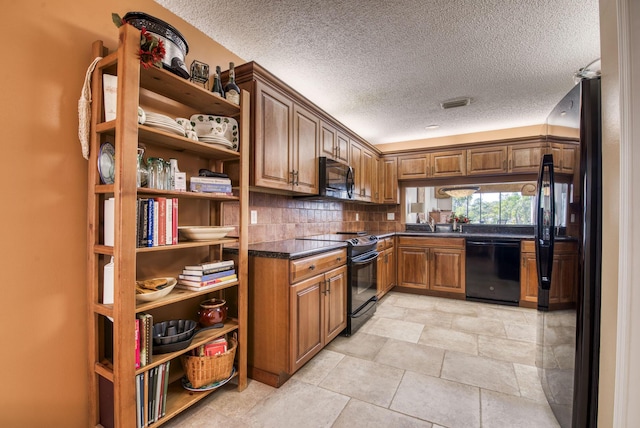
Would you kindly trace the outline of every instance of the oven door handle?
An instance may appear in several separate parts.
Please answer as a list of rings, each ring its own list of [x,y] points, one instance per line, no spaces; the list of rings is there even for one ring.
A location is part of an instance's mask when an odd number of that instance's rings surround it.
[[[364,259],[352,259],[352,263],[351,264],[352,266],[363,265],[375,260],[378,258],[379,254],[380,253],[376,252],[375,253],[368,257]]]
[[[351,318],[357,318],[363,315],[369,311],[372,306],[375,306],[377,301],[378,301],[377,297],[374,297],[363,307],[355,314],[351,314]]]

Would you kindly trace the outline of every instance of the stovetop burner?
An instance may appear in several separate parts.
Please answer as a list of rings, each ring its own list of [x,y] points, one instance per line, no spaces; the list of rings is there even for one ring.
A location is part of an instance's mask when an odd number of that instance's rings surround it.
[[[348,249],[349,257],[353,257],[365,253],[365,252],[375,250],[378,241],[378,237],[374,235],[366,235],[366,232],[340,232],[333,234],[317,235],[299,238],[296,239],[303,240],[328,241],[339,242],[346,242],[348,245]]]

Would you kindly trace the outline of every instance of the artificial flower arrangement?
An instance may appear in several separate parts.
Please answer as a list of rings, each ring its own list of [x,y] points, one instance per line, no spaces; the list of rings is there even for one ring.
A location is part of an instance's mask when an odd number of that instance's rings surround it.
[[[458,215],[457,214],[453,214],[449,219],[449,223],[455,223],[453,222],[462,223],[470,223],[470,218],[462,214]]]
[[[145,27],[141,27],[141,34],[139,55],[141,63],[144,68],[148,68],[154,66],[162,68],[162,61],[166,53],[163,41],[154,36],[147,31]],[[118,28],[123,25],[128,23],[117,14],[112,12],[112,19],[114,23]]]

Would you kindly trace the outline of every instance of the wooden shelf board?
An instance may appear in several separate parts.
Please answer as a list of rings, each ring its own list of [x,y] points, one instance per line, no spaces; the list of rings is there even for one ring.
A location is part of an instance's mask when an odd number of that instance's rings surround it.
[[[208,246],[217,245],[222,245],[237,242],[237,238],[226,238],[224,239],[208,241],[187,241],[173,245],[169,245],[152,247],[144,247],[136,248],[136,252],[149,252],[160,251],[177,250],[187,248],[192,248]]]
[[[136,307],[136,313],[148,311],[160,307],[207,294],[212,292],[221,290],[232,287],[236,287],[238,285],[238,281],[225,284],[219,287],[215,287],[200,291],[194,291],[176,288],[168,295],[162,298],[152,302],[139,303]]]
[[[166,411],[165,416],[153,424],[148,426],[152,428],[163,424],[197,402],[218,390],[219,388],[207,391],[197,392],[187,390],[182,387],[181,379],[169,384],[166,401]],[[236,371],[232,379],[238,376]]]
[[[94,365],[94,369],[95,373],[96,373],[102,377],[112,382],[113,382],[114,378],[113,372],[113,368],[111,364],[106,362],[104,363],[95,363]]]
[[[112,246],[98,245],[94,245],[94,251],[96,254],[109,255],[113,256],[114,254],[114,250]]]
[[[236,196],[227,196],[213,195],[206,193],[194,192],[186,191],[178,191],[164,190],[145,188],[138,188],[138,195],[153,196],[175,197],[180,198],[203,199],[207,200],[220,201],[237,201],[240,199]]]
[[[113,304],[108,304],[108,305],[97,303],[98,304],[94,304],[94,309],[92,310],[96,313],[104,316],[113,318],[114,313],[113,312]]]
[[[136,374],[142,373],[165,362],[169,361],[182,355],[188,351],[226,334],[234,331],[238,329],[238,324],[235,320],[229,319],[224,323],[224,328],[206,330],[199,334],[197,334],[189,346],[184,349],[174,352],[154,355],[151,363],[137,370],[136,369]]]
[[[214,112],[219,115],[234,117],[240,116],[240,106],[234,104],[221,97],[215,95],[201,86],[195,84],[185,79],[176,78],[176,76],[166,70],[155,67],[151,67],[147,69],[142,68],[140,74],[140,86],[153,92],[171,99],[178,99],[182,102],[206,114]]]

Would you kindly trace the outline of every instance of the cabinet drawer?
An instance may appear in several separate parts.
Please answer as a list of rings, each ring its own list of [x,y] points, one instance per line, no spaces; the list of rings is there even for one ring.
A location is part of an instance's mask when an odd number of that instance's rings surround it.
[[[571,241],[567,241],[563,242],[555,241],[554,244],[554,254],[559,253],[573,253],[577,252],[578,247],[576,242]],[[529,240],[522,240],[521,243],[521,252],[530,253],[535,253],[535,241]]]
[[[294,283],[342,265],[346,263],[346,249],[342,249],[294,260],[290,261],[290,282]]]
[[[410,237],[402,236],[398,238],[398,246],[407,246],[451,248],[465,248],[465,238],[458,238],[414,237]]]
[[[376,248],[377,251],[383,251],[389,248],[393,247],[393,238],[385,238],[379,240],[377,245]]]

